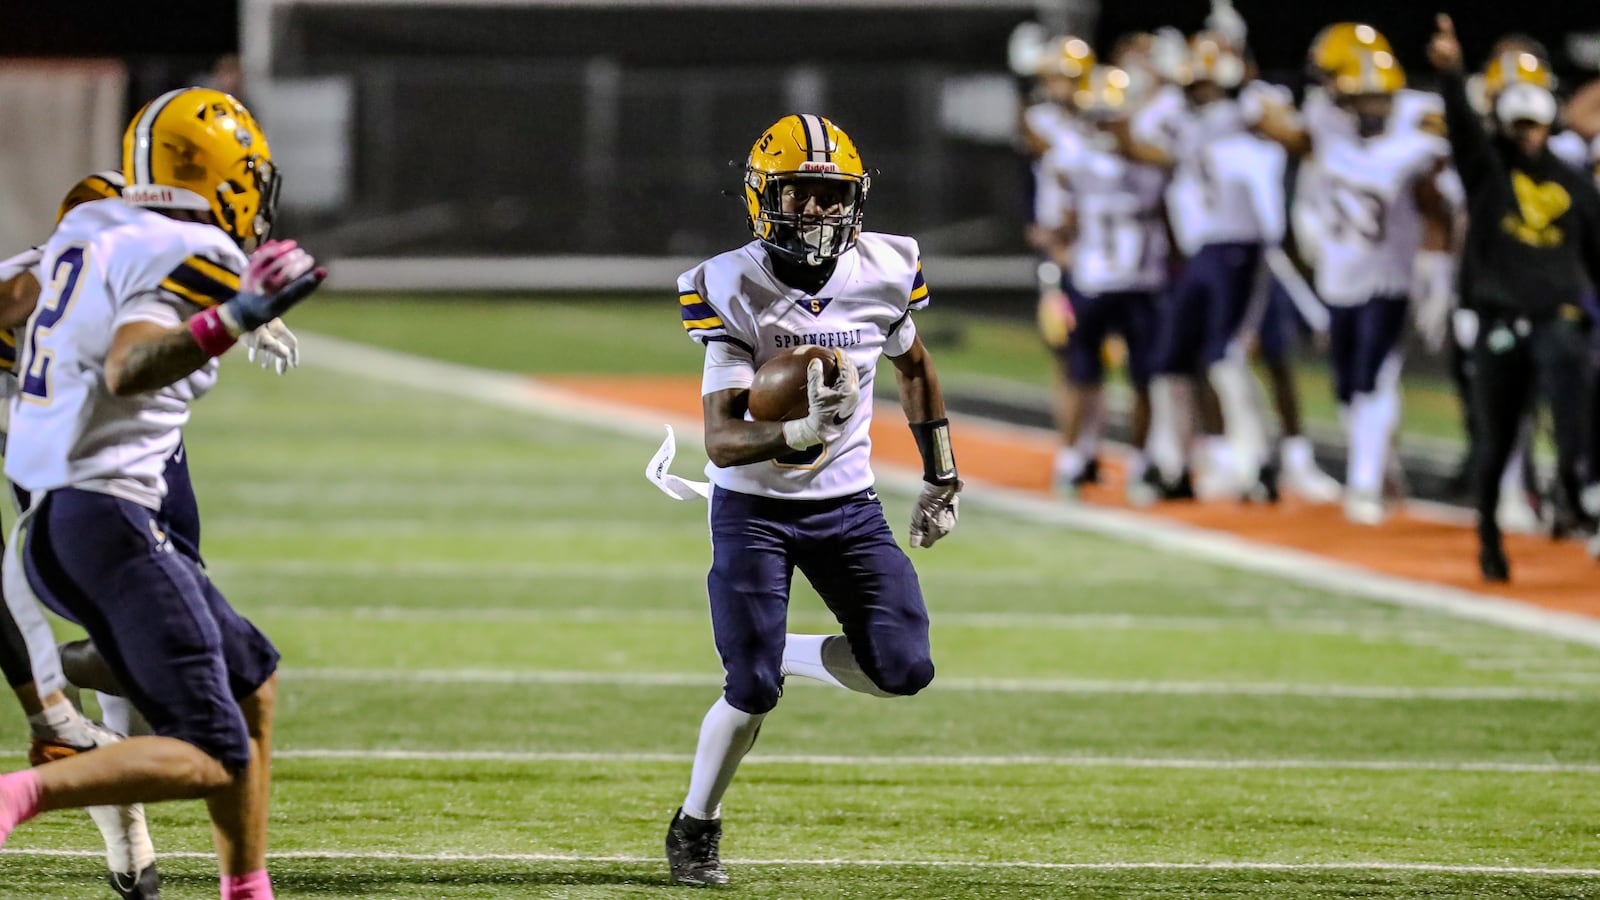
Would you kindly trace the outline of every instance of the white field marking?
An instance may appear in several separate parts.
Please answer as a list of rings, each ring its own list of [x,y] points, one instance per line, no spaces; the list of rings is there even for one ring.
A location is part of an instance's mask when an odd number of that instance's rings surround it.
[[[1358,771],[1529,774],[1600,774],[1600,763],[1573,763],[1421,760],[1326,760],[1302,758],[1264,759],[1228,759],[1046,755],[910,755],[750,754],[741,765],[796,765],[830,767],[1033,767],[1210,770],[1351,770]],[[694,762],[693,754],[636,752],[360,750],[307,748],[274,750],[274,759],[377,761],[530,763],[643,763],[688,764]]]
[[[1027,492],[972,480],[964,493],[970,504],[1006,512],[1026,520],[1062,525],[1346,595],[1442,613],[1571,642],[1600,647],[1600,620],[1547,609],[1523,602],[1380,573],[1305,552],[1255,543],[1242,538],[1121,509],[1057,503]],[[660,441],[663,420],[670,420],[684,441],[696,440],[702,424],[697,420],[580,396],[521,376],[419,357],[319,335],[303,335],[301,341],[307,363],[350,376],[547,416],[614,434],[640,438],[643,451]],[[878,462],[879,483],[907,495],[920,490],[921,472]]]
[[[1163,862],[1068,862],[1013,860],[987,861],[890,859],[802,858],[757,859],[726,858],[724,864],[751,866],[972,869],[979,870],[1005,869],[1075,871],[1214,871],[1325,872],[1371,871],[1473,875],[1519,875],[1553,877],[1600,877],[1600,869],[1589,868],[1486,865],[1459,865],[1381,861],[1294,863],[1257,861]],[[386,861],[429,863],[476,863],[483,862],[612,864],[616,863],[660,865],[658,856],[521,853],[405,853],[382,851],[305,850],[269,852],[269,860]],[[52,858],[103,858],[105,851],[51,849],[5,848],[0,855]],[[207,860],[216,858],[211,852],[178,851],[161,853],[161,858]]]
[[[974,678],[938,678],[932,690],[986,693],[1027,693],[1097,695],[1282,696],[1343,699],[1455,701],[1600,701],[1600,695],[1589,692],[1509,686],[1412,686],[1299,683],[1071,679]],[[722,675],[713,673],[476,669],[389,669],[309,667],[279,670],[285,680],[412,684],[575,685],[662,687],[705,687],[722,685]],[[808,680],[796,678],[788,684],[814,686]]]
[[[1600,763],[1579,763],[1451,760],[1268,758],[1261,759],[1086,756],[1036,754],[988,755],[903,755],[775,754],[753,753],[741,765],[889,768],[1089,768],[1219,771],[1340,771],[1600,775]],[[531,751],[307,748],[273,749],[274,760],[536,764],[691,764],[694,754],[657,752]],[[21,753],[3,752],[0,759],[21,759]]]

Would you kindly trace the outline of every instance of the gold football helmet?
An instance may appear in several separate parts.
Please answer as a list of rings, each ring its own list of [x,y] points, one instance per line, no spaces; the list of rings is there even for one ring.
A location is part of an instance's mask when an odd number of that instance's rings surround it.
[[[1515,83],[1529,83],[1547,89],[1554,88],[1553,74],[1547,61],[1534,53],[1523,50],[1509,50],[1493,57],[1484,70],[1484,83],[1487,93],[1491,96],[1497,95],[1508,86]]]
[[[1343,56],[1332,70],[1327,71],[1328,85],[1336,96],[1350,97],[1375,94],[1392,95],[1404,88],[1406,81],[1404,71],[1391,52],[1360,47]]]
[[[1064,36],[1055,39],[1048,44],[1038,72],[1041,77],[1062,77],[1076,80],[1085,78],[1097,61],[1090,45],[1083,39],[1072,36]]]
[[[1338,22],[1325,27],[1315,37],[1308,51],[1308,63],[1312,73],[1317,79],[1330,86],[1340,72],[1359,71],[1361,64],[1357,56],[1363,52],[1373,55],[1384,52],[1390,60],[1394,59],[1393,49],[1387,38],[1371,25],[1353,22]]]
[[[119,197],[125,185],[125,181],[121,172],[114,170],[105,170],[88,175],[73,186],[65,196],[58,210],[57,223],[72,209],[82,204],[98,200]]]
[[[827,118],[812,114],[789,114],[768,128],[752,147],[745,168],[744,188],[748,225],[754,236],[792,261],[815,266],[850,250],[858,240],[870,179],[852,139]],[[793,206],[801,195],[810,196],[799,203],[821,207],[821,215],[809,215]],[[826,188],[825,201],[808,188]]]
[[[122,198],[131,205],[210,212],[216,223],[248,253],[270,236],[280,182],[266,137],[252,115],[236,98],[220,91],[203,88],[185,88],[167,92],[144,106],[134,117],[125,134],[123,144],[123,172],[128,181]]]
[[[1115,66],[1097,65],[1091,70],[1082,87],[1075,94],[1074,101],[1076,108],[1087,118],[1100,121],[1126,118],[1134,102],[1133,80],[1128,72]]]

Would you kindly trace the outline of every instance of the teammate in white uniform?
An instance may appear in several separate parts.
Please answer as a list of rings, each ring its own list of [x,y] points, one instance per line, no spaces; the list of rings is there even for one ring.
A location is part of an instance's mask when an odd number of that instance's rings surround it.
[[[208,799],[221,866],[223,900],[260,900],[273,896],[265,866],[270,740],[277,654],[269,640],[230,607],[196,560],[169,538],[163,507],[166,462],[180,441],[189,403],[213,382],[217,356],[312,292],[324,275],[294,242],[263,242],[268,237],[278,182],[266,140],[250,113],[235,99],[218,91],[193,88],[166,93],[140,110],[124,137],[124,170],[130,182],[122,198],[91,202],[69,212],[43,250],[45,290],[29,322],[5,468],[8,478],[30,494],[31,506],[17,527],[21,546],[5,560],[8,587],[22,580],[53,610],[82,625],[154,733],[0,778],[0,838],[42,811],[130,800]]]
[[[721,799],[789,674],[881,696],[914,695],[933,679],[927,616],[915,570],[895,541],[873,487],[869,433],[874,375],[880,356],[890,357],[899,378],[903,405],[923,456],[925,485],[912,516],[911,545],[930,547],[956,525],[958,480],[944,407],[932,361],[917,335],[912,313],[929,302],[914,239],[860,231],[869,178],[851,139],[830,121],[817,115],[789,115],[767,129],[751,150],[744,177],[749,226],[758,240],[699,264],[678,279],[679,300],[686,331],[706,347],[703,393],[714,555],[708,583],[715,640],[726,674],[724,692],[703,720],[689,791],[666,836],[666,852],[674,879],[691,885],[727,882],[719,857]],[[820,360],[810,364],[807,416],[783,423],[751,421],[744,412],[755,371],[773,357],[807,345],[832,348],[840,370],[833,386],[824,385]],[[842,625],[843,635],[785,635],[791,577],[798,566]]]
[[[24,605],[21,616],[14,616],[8,606],[0,606],[0,669],[27,716],[32,734],[29,759],[33,766],[117,742],[127,731],[128,703],[120,697],[100,696],[102,714],[109,724],[104,726],[86,719],[67,697],[53,633],[31,595],[19,599]],[[109,883],[123,900],[146,900],[160,896],[160,879],[142,805],[94,807],[89,810],[106,843]],[[32,248],[0,263],[0,390],[8,412],[10,399],[16,395],[16,330],[23,326],[35,307],[43,279],[39,267],[43,254],[42,248]],[[82,203],[119,195],[124,181],[118,171],[91,174],[72,187],[63,202],[57,220]],[[37,663],[30,657],[30,636],[40,651]],[[0,415],[0,442],[4,441],[8,418]]]
[[[1283,154],[1247,132],[1233,94],[1244,78],[1245,62],[1213,35],[1203,33],[1194,37],[1184,83],[1189,106],[1171,125],[1147,128],[1141,135],[1128,128],[1118,133],[1122,152],[1131,159],[1174,169],[1166,199],[1168,214],[1179,250],[1188,257],[1158,339],[1157,377],[1152,384],[1151,455],[1164,480],[1170,484],[1184,467],[1182,444],[1175,434],[1182,417],[1180,391],[1186,377],[1202,373],[1216,390],[1228,441],[1212,440],[1205,479],[1219,488],[1213,493],[1276,498],[1276,489],[1255,382],[1247,366],[1242,331],[1249,322],[1251,307],[1265,286],[1260,267],[1263,246],[1279,242],[1285,226],[1282,205]]]
[[[1132,162],[1116,152],[1116,139],[1103,126],[1136,113],[1131,78],[1122,68],[1096,66],[1080,99],[1080,112],[1096,129],[1081,140],[1061,142],[1041,162],[1047,175],[1062,182],[1073,197],[1075,227],[1069,266],[1074,294],[1074,325],[1057,354],[1057,411],[1062,440],[1054,466],[1055,484],[1070,495],[1080,483],[1091,481],[1102,429],[1100,417],[1083,413],[1103,407],[1104,346],[1113,333],[1121,336],[1127,347],[1127,369],[1137,397],[1132,417],[1134,446],[1139,449],[1126,475],[1132,501],[1149,502],[1144,453],[1149,421],[1148,390],[1157,317],[1156,294],[1166,283],[1168,248],[1161,203],[1168,176],[1158,167]]]
[[[1306,160],[1309,171],[1295,205],[1303,246],[1314,246],[1317,292],[1331,309],[1330,349],[1334,385],[1348,444],[1345,513],[1352,522],[1375,525],[1385,517],[1384,486],[1390,450],[1399,425],[1400,340],[1411,303],[1417,304],[1419,328],[1435,347],[1442,341],[1452,298],[1454,265],[1450,256],[1453,210],[1438,186],[1447,168],[1450,147],[1438,134],[1443,104],[1437,96],[1404,90],[1405,77],[1385,38],[1369,25],[1340,22],[1321,31],[1310,50],[1311,65],[1323,81],[1308,97],[1297,119],[1287,107],[1264,104],[1247,113],[1261,131]]]

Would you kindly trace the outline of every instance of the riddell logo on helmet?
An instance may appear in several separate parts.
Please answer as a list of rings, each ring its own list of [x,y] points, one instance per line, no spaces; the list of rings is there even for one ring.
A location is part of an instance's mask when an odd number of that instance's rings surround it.
[[[124,201],[134,205],[156,205],[166,203],[173,203],[177,202],[177,196],[171,188],[163,186],[144,186],[132,185],[125,188],[122,195]]]
[[[819,172],[836,173],[840,170],[837,164],[830,162],[812,162],[808,161],[802,163],[799,170],[803,172]]]

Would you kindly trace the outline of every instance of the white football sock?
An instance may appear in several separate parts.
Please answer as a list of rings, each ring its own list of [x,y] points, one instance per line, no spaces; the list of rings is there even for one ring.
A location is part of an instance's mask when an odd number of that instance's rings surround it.
[[[1374,496],[1381,495],[1389,448],[1396,423],[1397,403],[1380,393],[1362,393],[1354,396],[1350,405],[1349,428],[1349,456],[1347,474],[1347,482],[1351,490],[1359,494]]]
[[[1302,435],[1284,438],[1280,447],[1280,465],[1285,472],[1309,471],[1316,468],[1313,445],[1310,438]]]
[[[1216,393],[1222,412],[1225,433],[1234,447],[1235,461],[1242,483],[1253,483],[1267,459],[1268,447],[1264,420],[1261,414],[1255,379],[1244,358],[1231,354],[1208,367],[1208,379]]]
[[[95,693],[101,709],[101,721],[109,729],[125,736],[131,735],[132,704],[124,698],[100,692]]]
[[[857,661],[848,639],[842,635],[822,635],[788,634],[781,669],[782,675],[803,677],[841,688],[882,697],[895,696],[879,689],[866,674]]]
[[[1151,461],[1157,468],[1162,478],[1170,483],[1178,480],[1183,473],[1185,452],[1184,448],[1183,419],[1189,412],[1182,404],[1183,396],[1181,377],[1161,376],[1153,379],[1150,388],[1151,421],[1145,447]]]
[[[682,805],[683,815],[702,820],[721,818],[721,800],[732,780],[742,759],[754,742],[765,714],[755,715],[741,711],[728,704],[725,698],[719,698],[703,719],[688,793]]]

